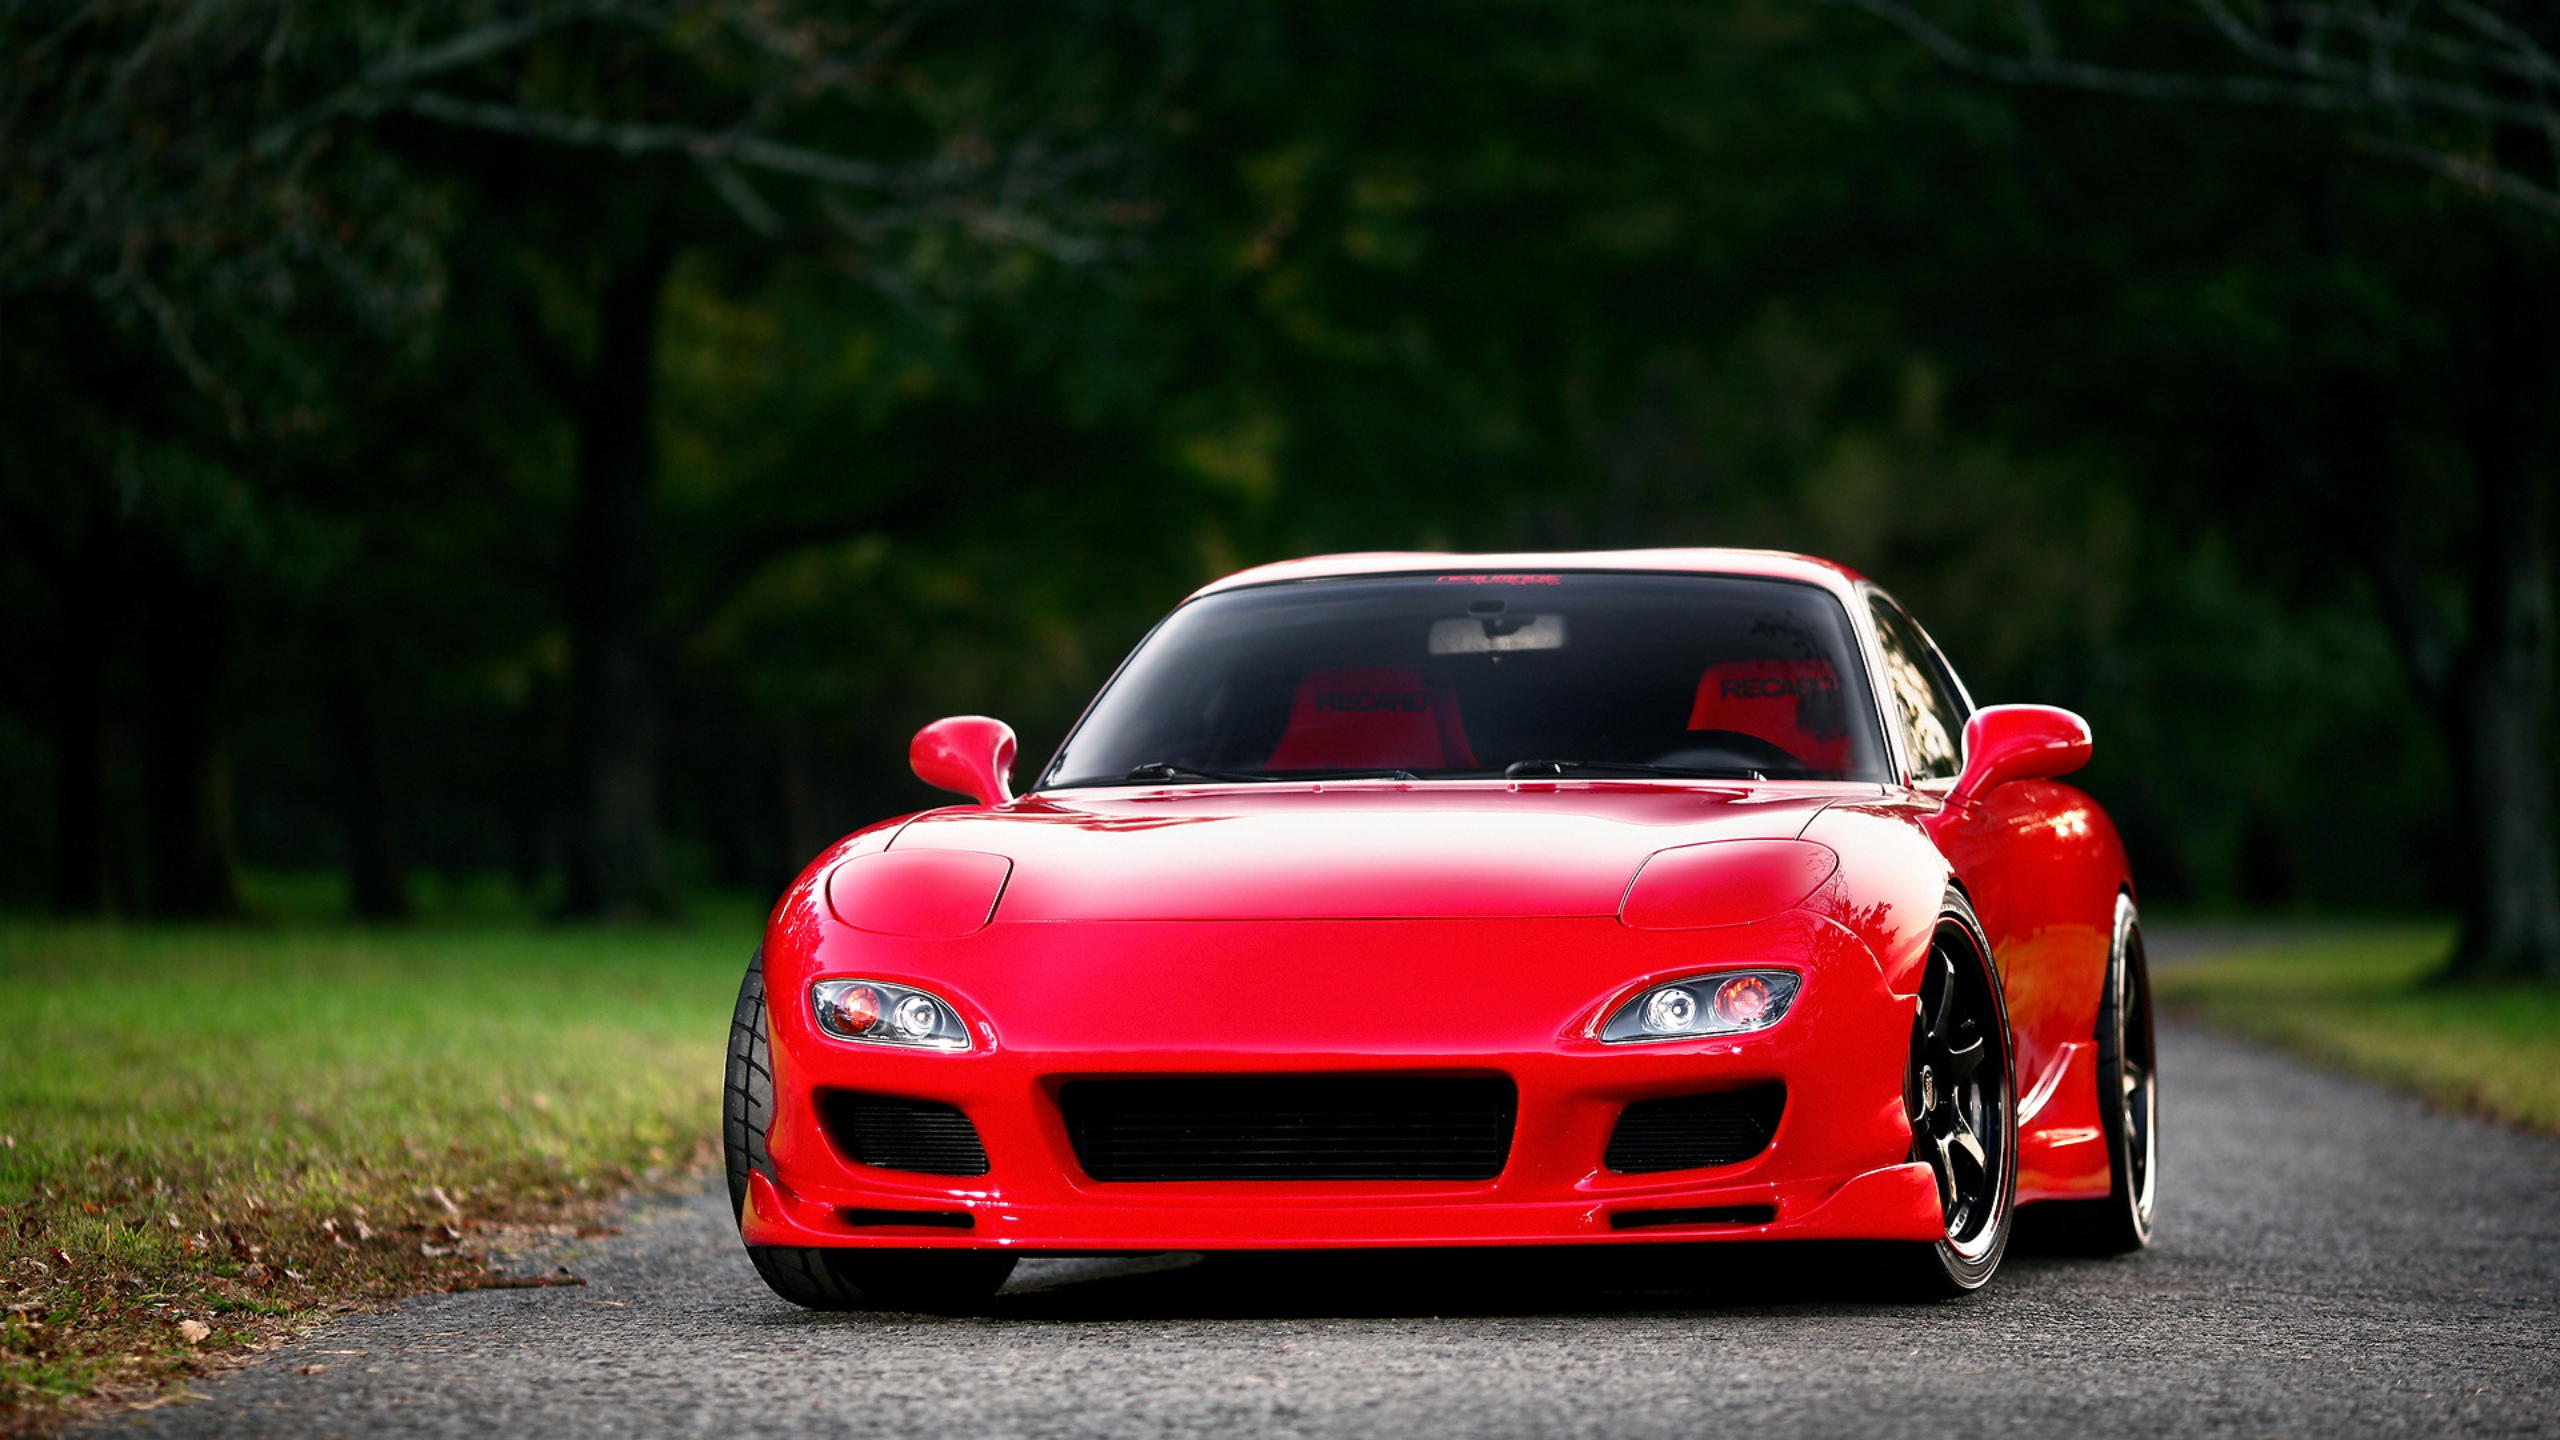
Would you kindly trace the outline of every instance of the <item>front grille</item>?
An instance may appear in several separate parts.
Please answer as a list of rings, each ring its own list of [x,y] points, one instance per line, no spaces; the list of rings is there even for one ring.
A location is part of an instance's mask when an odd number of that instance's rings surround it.
[[[961,1111],[947,1104],[845,1091],[821,1091],[817,1103],[823,1127],[839,1150],[858,1163],[889,1169],[931,1174],[973,1176],[988,1173],[989,1165],[975,1128]]]
[[[1636,1102],[1624,1108],[1605,1151],[1604,1164],[1612,1173],[1637,1174],[1736,1164],[1766,1150],[1784,1107],[1784,1086],[1773,1083],[1747,1089]]]
[[[1069,1081],[1059,1099],[1070,1139],[1085,1174],[1100,1181],[1270,1180],[1487,1180],[1499,1175],[1507,1159],[1517,1104],[1517,1090],[1508,1078],[1270,1076]]]

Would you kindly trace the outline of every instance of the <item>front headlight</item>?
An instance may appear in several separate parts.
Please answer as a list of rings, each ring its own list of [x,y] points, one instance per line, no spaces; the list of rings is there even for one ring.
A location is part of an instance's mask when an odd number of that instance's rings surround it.
[[[1625,1043],[1746,1033],[1770,1027],[1783,1016],[1800,988],[1800,976],[1786,971],[1757,970],[1720,972],[1686,978],[1650,988],[1618,1008],[1602,1026],[1598,1037],[1605,1043]]]
[[[967,1050],[972,1042],[959,1014],[947,1001],[920,989],[881,981],[850,979],[817,981],[810,991],[813,1016],[822,1030],[835,1038],[873,1043],[948,1051]]]

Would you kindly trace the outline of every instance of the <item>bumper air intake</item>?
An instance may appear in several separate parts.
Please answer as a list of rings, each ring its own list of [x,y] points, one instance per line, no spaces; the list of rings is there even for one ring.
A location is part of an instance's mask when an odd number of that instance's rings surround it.
[[[1623,1110],[1603,1156],[1606,1168],[1617,1174],[1641,1174],[1736,1164],[1762,1154],[1774,1136],[1786,1099],[1783,1085],[1769,1084],[1746,1089],[1636,1102]]]
[[[862,1164],[886,1169],[938,1175],[971,1176],[987,1174],[989,1163],[974,1126],[960,1110],[948,1104],[843,1091],[821,1091],[816,1102],[821,1122],[832,1143],[848,1158]]]
[[[1084,1172],[1097,1181],[1325,1180],[1487,1181],[1500,1174],[1507,1160],[1517,1106],[1517,1089],[1507,1077],[1273,1076],[1070,1081],[1061,1088],[1060,1101],[1068,1135]]]

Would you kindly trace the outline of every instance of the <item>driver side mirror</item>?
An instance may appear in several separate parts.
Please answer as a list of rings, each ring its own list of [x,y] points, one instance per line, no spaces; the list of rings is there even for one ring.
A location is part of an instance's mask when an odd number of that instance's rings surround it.
[[[961,716],[941,719],[920,729],[911,742],[909,753],[910,766],[919,779],[936,788],[967,795],[981,805],[997,806],[1012,800],[1009,778],[1018,747],[1014,731],[1005,722],[982,716]]]
[[[2056,778],[2086,766],[2094,744],[2088,723],[2076,713],[2056,707],[2033,705],[2004,705],[1979,710],[1968,720],[1963,734],[1964,767],[1949,800],[1968,803],[1996,787],[2014,780]]]

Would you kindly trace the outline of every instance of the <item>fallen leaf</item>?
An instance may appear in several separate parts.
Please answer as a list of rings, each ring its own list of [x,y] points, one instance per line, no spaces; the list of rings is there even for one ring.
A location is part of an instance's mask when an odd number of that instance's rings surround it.
[[[200,1321],[191,1318],[178,1321],[177,1330],[182,1341],[191,1346],[200,1344],[211,1335],[210,1327]]]
[[[46,1251],[58,1267],[66,1269],[73,1268],[74,1263],[71,1256],[59,1247],[51,1247]]]
[[[356,1237],[359,1242],[370,1242],[375,1236],[375,1232],[363,1219],[358,1219],[354,1226]]]
[[[304,1375],[317,1375],[323,1373],[327,1367],[322,1364],[312,1363],[300,1366],[297,1373]]]

